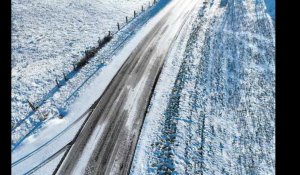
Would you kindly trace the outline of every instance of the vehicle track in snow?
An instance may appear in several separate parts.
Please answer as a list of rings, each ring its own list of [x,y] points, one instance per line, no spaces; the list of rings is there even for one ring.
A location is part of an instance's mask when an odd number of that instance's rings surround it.
[[[153,28],[139,44],[130,55],[119,71],[113,79],[103,94],[97,106],[73,145],[69,153],[59,169],[57,174],[70,174],[74,173],[83,174],[128,174],[130,169],[131,162],[148,103],[151,93],[161,69],[166,55],[173,42],[192,11],[196,10],[195,7],[201,1],[183,0],[178,0],[172,2],[168,8],[164,10],[164,16],[157,22]]]

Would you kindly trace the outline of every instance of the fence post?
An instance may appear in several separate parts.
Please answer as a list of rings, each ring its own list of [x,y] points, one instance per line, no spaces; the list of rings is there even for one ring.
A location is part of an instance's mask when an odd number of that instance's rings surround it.
[[[120,26],[118,22],[117,24],[118,30],[120,30]]]
[[[28,102],[30,107],[31,107],[33,111],[36,111],[36,107],[28,100],[26,101]]]
[[[111,31],[108,31],[108,36],[111,36]]]
[[[43,112],[38,112],[39,116],[38,117],[40,121],[42,121],[46,119],[45,114],[44,116]]]
[[[128,17],[126,15],[126,23],[128,23]]]
[[[63,71],[64,80],[67,81],[67,78],[64,72]]]
[[[134,17],[136,17],[136,11],[134,9]]]
[[[143,4],[141,7],[141,11],[143,12],[144,11]]]
[[[73,65],[73,69],[74,71],[76,67],[74,63],[71,65]]]
[[[59,83],[57,79],[57,77],[55,80],[58,87],[60,87]]]
[[[101,42],[101,38],[99,36],[98,42],[98,46],[100,46],[102,41]]]

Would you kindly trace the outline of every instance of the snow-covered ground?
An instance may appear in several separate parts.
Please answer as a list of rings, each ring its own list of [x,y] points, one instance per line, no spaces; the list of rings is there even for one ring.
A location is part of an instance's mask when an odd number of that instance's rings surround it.
[[[29,117],[18,127],[12,131],[13,150],[12,155],[12,170],[14,174],[23,174],[42,164],[51,156],[71,141],[86,117],[89,108],[101,95],[105,88],[131,52],[143,37],[151,28],[155,23],[154,16],[169,3],[169,0],[160,0],[153,6],[133,20],[114,36],[113,40],[96,55],[93,59],[58,90],[53,93],[39,109],[38,111],[49,111],[48,119],[42,122],[35,120],[40,114],[40,112],[36,112]],[[51,173],[60,160],[61,152],[58,156],[35,172],[36,174],[45,173]],[[65,111],[65,116],[62,120],[57,118],[57,114]],[[156,20],[160,19],[161,15],[158,16]]]
[[[53,100],[57,101],[62,98],[67,98],[66,92],[57,93],[61,91],[70,91],[76,89],[84,78],[71,80],[71,85],[64,90],[55,88],[56,84],[54,79],[63,80],[63,73],[67,74],[71,72],[73,68],[72,64],[77,62],[82,56],[87,47],[96,46],[98,39],[108,34],[108,31],[116,32],[118,21],[122,26],[125,22],[125,17],[132,18],[134,9],[139,13],[142,5],[146,8],[152,0],[104,0],[100,1],[94,0],[83,1],[77,0],[48,0],[44,1],[38,0],[12,0],[12,88],[12,127],[14,131],[20,129],[15,127],[22,123],[24,118],[32,118],[32,120],[27,120],[25,126],[19,128],[29,128],[37,122],[37,117],[31,117],[31,109],[28,105],[27,100],[38,106],[48,99],[54,96]],[[65,111],[62,106],[52,104],[52,109],[48,108],[46,113],[54,114],[59,112],[64,113]],[[14,143],[21,136],[13,135],[12,139]],[[69,77],[75,76],[70,74]]]
[[[275,174],[275,34],[274,24],[275,4],[273,0],[204,0],[198,11],[192,15],[175,42],[173,48],[169,54],[151,101],[134,157],[131,174]],[[69,73],[72,69],[72,63],[78,61],[87,47],[96,45],[98,38],[105,35],[108,30],[116,31],[116,22],[125,22],[125,16],[132,17],[134,9],[140,12],[141,4],[148,4],[149,0],[110,0],[98,1],[94,0],[84,1],[75,0],[53,1],[42,1],[12,0],[12,149],[12,169],[14,174],[23,174],[47,159],[71,140],[87,115],[82,115],[101,94],[110,80],[121,65],[125,57],[114,56],[125,46],[125,50],[121,54],[128,54],[135,44],[124,46],[132,38],[131,43],[136,43],[143,34],[135,35],[138,30],[162,8],[168,4],[169,0],[160,0],[158,4],[135,19],[114,36],[113,40],[105,47],[80,71],[69,75],[71,79],[63,84],[61,88],[55,88],[55,78],[63,80],[62,72]],[[51,173],[62,156],[63,152],[46,165],[34,173],[38,174]],[[30,113],[31,109],[27,103],[27,99],[35,103],[45,100],[37,113]],[[48,119],[40,122],[41,113],[47,114]],[[66,115],[63,119],[57,119],[58,114]]]
[[[275,174],[275,32],[273,20],[267,10],[263,0],[210,0],[203,4],[190,20],[191,26],[186,26],[176,42],[166,61],[153,95],[144,123],[139,140],[131,169],[131,175],[151,174]]]
[[[12,4],[12,138],[13,148],[17,147],[28,135],[36,132],[41,125],[59,114],[62,115],[67,115],[70,106],[84,90],[86,84],[91,81],[98,72],[104,67],[110,63],[112,55],[123,46],[130,37],[161,8],[152,7],[144,13],[147,15],[140,15],[132,21],[134,9],[138,15],[141,11],[141,5],[144,5],[144,9],[148,9],[150,0],[137,0],[121,1],[113,0],[97,1],[93,0],[87,1],[70,0],[58,1],[35,1],[13,1]],[[72,72],[73,67],[71,63],[78,62],[87,46],[96,46],[98,38],[106,35],[108,30],[115,32],[117,29],[116,23],[119,21],[122,27],[125,22],[125,15],[131,21],[126,27],[116,34],[111,42],[97,54],[96,58],[91,60],[90,63],[78,72]],[[40,106],[38,112],[33,113],[27,102],[27,99],[36,106]],[[57,89],[55,81],[56,77],[60,81],[63,86]],[[66,83],[63,79],[63,72],[70,78]],[[43,114],[47,117],[46,121],[41,122],[40,118]]]

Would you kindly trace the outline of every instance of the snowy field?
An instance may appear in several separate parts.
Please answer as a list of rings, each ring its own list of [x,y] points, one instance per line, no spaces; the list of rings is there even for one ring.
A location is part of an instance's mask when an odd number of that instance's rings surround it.
[[[169,55],[153,95],[144,123],[137,147],[130,175],[151,174],[203,174],[207,175],[214,174],[253,174],[266,175],[275,174],[275,32],[273,20],[263,0],[246,0],[240,1],[228,0],[210,0],[202,4],[198,12],[189,20],[190,26],[186,26]],[[274,5],[274,1],[269,3]]]
[[[20,1],[12,1],[12,127],[20,120],[31,110],[26,100],[28,100],[34,103],[38,101],[56,85],[55,78],[61,78],[63,74],[72,71],[72,64],[78,61],[82,56],[87,47],[95,46],[99,38],[107,34],[109,30],[114,32],[117,28],[117,22],[125,23],[125,16],[132,17],[134,10],[140,11],[142,5],[148,5],[149,0],[107,0],[101,1],[91,0],[87,1],[69,0],[60,1],[56,0],[48,0],[46,1],[36,0],[30,1],[24,0]]]
[[[154,92],[142,130],[131,170],[132,175],[150,174],[275,174],[275,28],[275,4],[273,0],[204,0],[198,10],[188,20],[169,54]],[[126,53],[134,48],[134,44],[128,45],[128,41],[136,43],[143,34],[134,35],[171,0],[160,0],[156,6],[152,7],[133,20],[114,36],[113,40],[105,47],[84,67],[78,72],[69,74],[72,70],[72,64],[78,61],[87,47],[95,46],[99,37],[106,35],[108,30],[116,31],[118,22],[123,24],[126,16],[133,17],[133,10],[140,11],[142,3],[148,6],[149,0],[113,0],[89,1],[69,0],[60,1],[12,0],[12,166],[13,174],[23,174],[30,171],[47,159],[71,140],[89,112],[87,110],[101,94],[124,60],[117,56],[119,51],[125,48]],[[62,152],[50,162],[37,170],[35,174],[51,174],[62,156]],[[37,112],[33,113],[26,100],[41,106]],[[63,79],[63,71],[70,78],[66,83]],[[59,80],[62,87],[56,88],[55,77]],[[64,119],[58,119],[57,115],[64,115]],[[44,115],[44,119],[39,118]]]
[[[25,174],[31,172],[35,174],[47,173],[50,174],[57,165],[63,153],[60,153],[57,157],[51,158],[50,157],[72,140],[85,118],[89,112],[88,110],[91,106],[100,96],[108,84],[132,50],[147,33],[153,25],[160,17],[156,21],[153,17],[157,18],[156,14],[170,2],[169,0],[161,0],[131,21],[115,35],[111,42],[106,46],[84,67],[78,72],[67,82],[50,96],[40,108],[37,112],[31,115],[23,122],[19,126],[12,130],[12,170],[13,174]],[[42,113],[49,111],[48,119],[40,121],[38,118]],[[56,114],[65,112],[63,119],[58,119]]]
[[[71,0],[57,1],[59,0],[48,0],[44,1],[36,0],[30,1],[26,0],[18,1],[13,0],[12,3],[12,111],[12,140],[13,144],[17,143],[33,129],[39,127],[41,123],[40,120],[48,119],[59,114],[64,116],[68,111],[69,107],[79,95],[81,89],[87,78],[91,78],[91,74],[104,67],[111,61],[106,58],[91,61],[90,65],[76,73],[70,72],[74,69],[72,64],[77,62],[83,55],[87,47],[96,46],[98,39],[108,34],[108,31],[116,32],[117,28],[117,21],[123,26],[125,22],[126,15],[130,21],[133,17],[133,11],[140,13],[142,4],[146,10],[151,0],[104,0],[100,1],[92,0],[87,1]],[[145,19],[140,23],[123,32],[122,36],[116,38],[105,52],[100,54],[109,57],[108,52],[116,48],[112,48],[117,44],[122,44],[121,42],[131,35],[130,33],[137,29],[147,20]],[[39,112],[33,113],[27,101],[28,100],[35,106],[39,106]],[[64,87],[57,89],[55,79],[57,78]],[[64,72],[70,80],[66,83],[63,77]]]

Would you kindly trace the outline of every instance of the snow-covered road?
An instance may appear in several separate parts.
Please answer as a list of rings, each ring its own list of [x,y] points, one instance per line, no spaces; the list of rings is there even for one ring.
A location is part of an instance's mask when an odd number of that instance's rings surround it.
[[[158,14],[156,22],[152,25],[144,38],[139,42],[137,46],[130,54],[123,65],[102,95],[100,100],[69,152],[59,170],[57,174],[128,174],[135,148],[148,104],[154,86],[167,54],[178,34],[186,22],[190,18],[190,14],[198,9],[201,0],[174,0]]]
[[[20,143],[12,153],[12,174],[22,174],[30,172],[71,141],[91,109],[92,104],[102,95],[101,99],[84,130],[74,145],[60,170],[61,174],[105,173],[110,174],[121,172],[125,174],[130,171],[131,175],[163,174],[275,174],[275,44],[274,15],[274,3],[270,0],[161,0],[158,4],[125,26],[103,50],[98,54],[72,79],[51,96],[39,110],[50,111],[49,119],[45,120],[39,129],[28,135],[36,125],[37,115],[24,121],[21,126],[12,132],[13,143]],[[62,152],[50,162],[33,173],[35,174],[51,174],[62,157],[64,152]],[[65,118],[59,119],[54,117],[60,112],[65,112]],[[155,89],[153,87],[158,77]],[[272,8],[265,8],[269,4]]]

